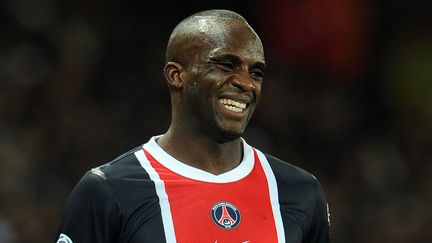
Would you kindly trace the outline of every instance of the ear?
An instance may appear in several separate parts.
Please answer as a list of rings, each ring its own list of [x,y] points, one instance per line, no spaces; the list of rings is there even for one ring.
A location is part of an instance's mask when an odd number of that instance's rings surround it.
[[[178,63],[174,62],[169,62],[165,65],[164,70],[164,74],[167,81],[170,87],[175,88],[181,88],[184,86],[185,80],[185,71],[182,65]]]

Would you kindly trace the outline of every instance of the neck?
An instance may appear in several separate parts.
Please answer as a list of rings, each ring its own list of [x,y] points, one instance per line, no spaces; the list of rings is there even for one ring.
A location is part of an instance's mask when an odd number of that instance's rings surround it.
[[[187,132],[183,132],[171,128],[163,136],[159,138],[157,142],[165,151],[178,160],[188,165],[208,172],[217,175],[231,170],[237,166],[241,162],[243,149],[242,148],[241,139],[237,138],[228,142],[220,143],[213,139],[205,135],[196,133]]]

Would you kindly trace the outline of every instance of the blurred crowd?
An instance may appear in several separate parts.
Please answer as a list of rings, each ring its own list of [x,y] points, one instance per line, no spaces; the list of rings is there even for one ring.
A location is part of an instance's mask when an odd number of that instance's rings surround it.
[[[351,242],[432,242],[432,205],[432,26],[431,3],[426,0],[405,1],[317,0],[218,1],[209,3],[189,0],[168,2],[101,0],[8,0],[0,2],[0,243],[53,242],[65,202],[74,185],[87,170],[112,159],[124,152],[147,141],[153,135],[161,134],[168,128],[170,115],[169,95],[162,73],[164,52],[170,32],[181,19],[197,11],[212,8],[225,8],[237,11],[246,18],[263,39],[268,69],[263,86],[263,98],[244,136],[250,144],[313,173],[322,183],[330,204],[332,234],[334,243]]]

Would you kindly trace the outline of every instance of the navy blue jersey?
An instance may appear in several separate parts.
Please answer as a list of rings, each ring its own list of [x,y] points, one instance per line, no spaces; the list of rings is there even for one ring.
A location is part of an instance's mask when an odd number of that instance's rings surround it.
[[[72,191],[64,210],[57,242],[92,243],[117,243],[121,242],[140,243],[178,242],[183,243],[208,242],[213,243],[265,243],[277,242],[300,243],[324,243],[329,242],[328,206],[322,189],[316,178],[309,173],[295,166],[263,153],[249,145],[243,140],[243,159],[239,166],[228,172],[218,175],[214,175],[190,166],[178,161],[160,148],[156,141],[157,137],[153,137],[145,145],[138,147],[110,162],[87,172]]]

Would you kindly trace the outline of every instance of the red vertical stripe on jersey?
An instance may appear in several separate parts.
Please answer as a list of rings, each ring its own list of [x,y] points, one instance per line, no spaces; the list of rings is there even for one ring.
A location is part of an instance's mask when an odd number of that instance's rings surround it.
[[[194,180],[183,176],[172,171],[161,164],[149,153],[144,150],[145,154],[151,165],[159,175],[160,179],[164,181],[166,192],[169,200],[176,238],[178,243],[193,243],[198,242],[207,243],[242,243],[246,242],[253,243],[270,243],[277,242],[277,236],[270,198],[267,179],[255,150],[254,151],[254,166],[251,172],[245,177],[237,181],[226,183],[213,183]],[[240,213],[240,222],[236,228],[232,229],[225,229],[220,227],[212,220],[211,213],[212,206],[219,202],[227,202],[236,206]]]

